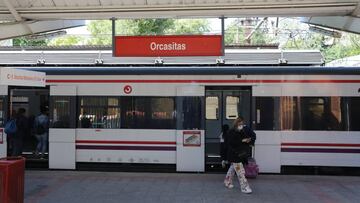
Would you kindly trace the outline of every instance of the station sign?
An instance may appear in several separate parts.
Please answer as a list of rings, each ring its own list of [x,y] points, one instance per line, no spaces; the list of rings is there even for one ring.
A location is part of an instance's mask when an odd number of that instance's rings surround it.
[[[158,57],[163,56],[167,57],[186,56],[222,56],[222,35],[164,35],[162,36],[115,36],[114,52],[114,56],[121,57]]]
[[[43,72],[24,70],[17,69],[13,68],[7,68],[3,67],[1,68],[0,69],[0,84],[3,85],[7,85],[26,86],[30,86],[45,87],[46,83],[46,74]]]

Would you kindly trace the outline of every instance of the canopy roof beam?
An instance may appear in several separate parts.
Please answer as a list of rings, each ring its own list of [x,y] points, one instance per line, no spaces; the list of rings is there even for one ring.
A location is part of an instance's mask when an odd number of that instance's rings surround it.
[[[10,12],[13,16],[15,19],[15,20],[19,22],[19,21],[23,21],[22,17],[20,15],[17,11],[8,0],[2,0],[5,4],[7,8],[8,8]]]
[[[352,16],[359,17],[360,17],[360,0],[359,1],[359,2],[356,7],[352,13]]]

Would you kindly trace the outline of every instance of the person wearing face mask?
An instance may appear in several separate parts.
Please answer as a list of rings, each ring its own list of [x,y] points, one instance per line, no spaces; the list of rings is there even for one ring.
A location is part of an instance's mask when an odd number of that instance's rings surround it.
[[[248,127],[244,125],[244,121],[243,117],[239,116],[234,122],[233,127],[229,130],[228,137],[228,154],[227,159],[231,164],[226,175],[224,182],[225,186],[230,189],[234,187],[232,180],[236,172],[241,188],[241,192],[248,194],[252,193],[252,191],[247,180],[245,176],[245,172],[244,165],[247,164],[247,160],[249,156],[250,149],[250,145],[254,144],[256,137],[255,133]]]

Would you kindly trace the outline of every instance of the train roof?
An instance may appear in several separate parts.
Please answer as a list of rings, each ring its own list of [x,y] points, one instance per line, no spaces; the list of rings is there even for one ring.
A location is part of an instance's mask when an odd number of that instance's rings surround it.
[[[225,56],[219,57],[215,56],[203,57],[120,57],[112,57],[112,50],[24,50],[26,51],[0,49],[0,65],[7,66],[35,66],[39,65],[58,66],[89,66],[93,65],[116,66],[153,66],[156,64],[182,66],[204,65],[209,66],[224,65],[224,64],[233,66],[250,65],[294,65],[319,66],[324,64],[324,60],[322,54],[317,50],[291,50],[269,49],[225,49]]]
[[[360,75],[360,67],[320,67],[298,66],[240,66],[242,67],[234,66],[172,66],[170,67],[166,66],[150,67],[146,66],[128,67],[99,67],[95,66],[83,67],[49,67],[44,66],[40,67],[14,67],[20,69],[45,72],[48,75],[249,75],[319,75],[323,74],[330,75]]]

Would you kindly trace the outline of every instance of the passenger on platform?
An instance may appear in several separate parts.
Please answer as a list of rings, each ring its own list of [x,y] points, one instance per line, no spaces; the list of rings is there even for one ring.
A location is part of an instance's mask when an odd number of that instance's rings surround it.
[[[36,137],[38,142],[37,145],[35,153],[36,156],[40,155],[42,159],[45,155],[46,150],[47,152],[48,138],[49,120],[48,116],[48,112],[47,108],[43,107],[42,109],[41,107],[41,114],[36,117],[34,122],[35,136]]]
[[[23,108],[19,108],[16,117],[16,122],[17,130],[13,137],[12,138],[13,147],[12,156],[20,156],[22,153],[23,145],[23,141],[24,137],[28,132],[29,128],[28,127],[28,120],[26,116],[25,115],[26,110]]]
[[[13,140],[14,134],[7,134],[8,151],[8,153],[9,157],[10,156],[13,150]],[[16,119],[16,110],[13,109],[11,112],[9,121],[15,119]]]
[[[224,169],[227,163],[227,153],[228,137],[229,125],[226,124],[222,126],[222,131],[219,137],[220,139],[220,153],[222,161],[221,164]]]
[[[247,180],[245,176],[245,172],[244,165],[248,163],[248,159],[250,150],[250,144],[254,142],[256,138],[254,132],[248,127],[244,125],[244,120],[240,115],[234,122],[233,127],[229,130],[228,137],[228,155],[227,159],[231,164],[229,168],[225,178],[224,183],[227,188],[233,188],[232,180],[236,172],[241,188],[241,192],[249,194],[253,192],[252,191]]]

